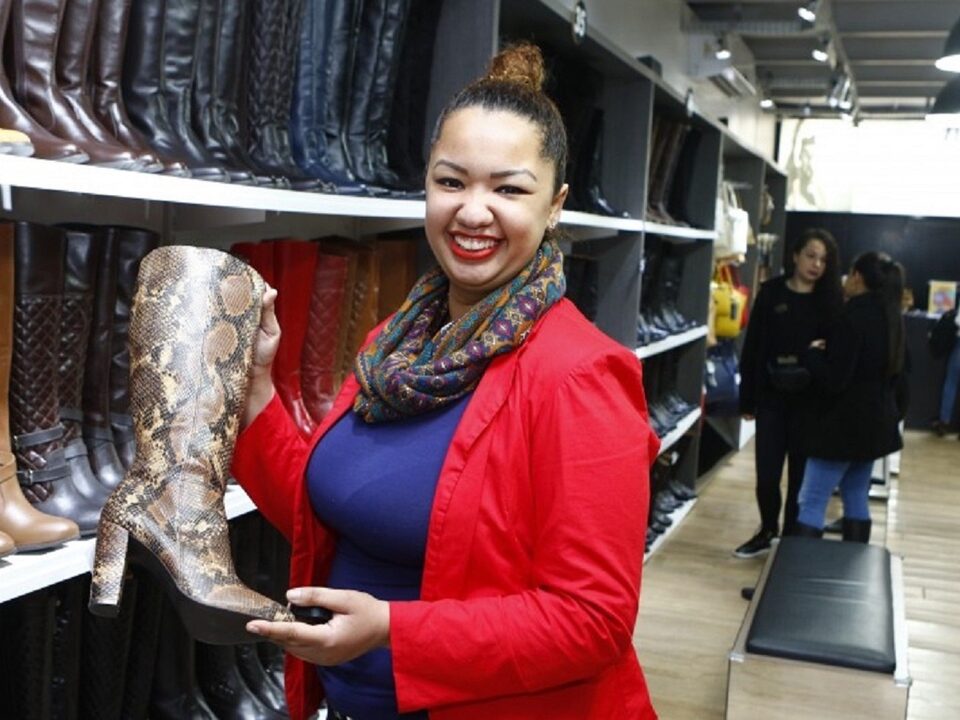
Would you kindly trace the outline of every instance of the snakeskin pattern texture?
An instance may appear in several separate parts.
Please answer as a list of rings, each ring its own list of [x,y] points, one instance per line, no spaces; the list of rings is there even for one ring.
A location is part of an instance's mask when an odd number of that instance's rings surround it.
[[[318,422],[330,411],[337,388],[337,342],[340,330],[341,316],[348,270],[348,260],[342,256],[320,253],[318,257],[309,309],[309,320],[302,350],[300,373],[301,386],[304,403],[314,421]]]
[[[174,601],[194,636],[211,642],[242,642],[251,637],[203,637],[203,612],[222,621],[225,613],[248,619],[293,620],[292,615],[280,605],[246,587],[237,577],[231,552],[223,498],[240,417],[245,400],[254,337],[258,327],[264,283],[256,272],[227,253],[204,248],[169,246],[152,251],[141,264],[129,329],[131,410],[138,451],[124,479],[108,499],[101,516],[93,573],[91,608],[94,612],[119,603],[124,557],[130,536],[150,555],[143,561],[173,587]]]

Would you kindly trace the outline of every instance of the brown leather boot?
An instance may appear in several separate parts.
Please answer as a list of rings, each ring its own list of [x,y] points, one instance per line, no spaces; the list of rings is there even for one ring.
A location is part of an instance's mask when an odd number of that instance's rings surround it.
[[[28,113],[15,99],[6,72],[0,72],[0,126],[21,132],[28,136],[34,149],[34,154],[37,158],[82,163],[88,161],[88,156],[75,145],[56,136],[45,129],[35,120]],[[13,0],[0,0],[0,57],[5,57],[5,44]]]
[[[117,244],[116,250],[117,258],[116,292],[111,339],[111,360],[109,377],[110,411],[110,423],[117,454],[124,470],[128,469],[135,455],[135,441],[130,413],[129,384],[129,355],[127,346],[130,309],[140,264],[143,258],[159,245],[159,236],[152,231],[131,227],[112,226],[107,231],[115,236]]]
[[[14,324],[9,407],[11,436],[18,467],[17,475],[25,496],[41,511],[75,520],[82,534],[95,533],[99,508],[81,495],[69,480],[69,472],[64,453],[64,429],[59,420],[58,354],[60,341],[64,268],[64,235],[57,229],[19,221],[15,226],[14,249]]]
[[[12,226],[8,223],[0,223],[0,530],[13,540],[19,550],[23,551],[55,547],[65,542],[79,537],[79,531],[75,523],[65,518],[48,515],[37,510],[24,497],[16,478],[16,462],[11,450],[8,404],[8,396],[12,354],[13,322],[13,290],[14,282]]]
[[[79,122],[61,92],[56,80],[56,67],[60,34],[67,0],[13,0],[13,11],[11,41],[13,75],[12,82],[15,96],[27,112],[46,130],[75,144],[89,157],[90,164],[123,169],[138,169],[142,166],[135,154],[119,145],[102,143]]]
[[[129,329],[131,407],[138,452],[130,469],[103,509],[98,533],[89,608],[95,614],[111,616],[118,612],[127,557],[145,566],[165,587],[194,638],[212,644],[234,644],[253,640],[244,627],[249,619],[293,620],[291,613],[275,602],[247,588],[237,577],[232,556],[223,500],[235,440],[246,393],[264,286],[262,279],[238,259],[210,248],[168,246],[152,251],[141,264]]]
[[[4,557],[16,551],[16,545],[13,539],[8,535],[0,531],[0,557]]]
[[[348,269],[348,262],[346,257],[320,252],[318,256],[309,308],[309,316],[301,356],[300,367],[301,385],[304,403],[314,421],[319,423],[331,408],[336,394],[338,369],[337,349]]]

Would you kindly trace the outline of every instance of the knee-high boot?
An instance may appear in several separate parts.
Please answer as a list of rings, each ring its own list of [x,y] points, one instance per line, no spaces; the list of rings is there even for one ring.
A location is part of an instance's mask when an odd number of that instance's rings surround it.
[[[65,240],[63,231],[20,221],[15,228],[15,285],[14,298],[15,318],[10,397],[10,419],[12,440],[16,455],[19,481],[26,497],[41,511],[75,520],[82,534],[92,534],[96,529],[99,507],[80,494],[69,478],[69,472],[64,453],[64,429],[59,420],[60,403],[58,373],[64,274]]]
[[[803,523],[797,522],[794,531],[794,536],[800,537],[817,538],[822,538],[823,534],[823,530]]]
[[[42,513],[32,506],[24,496],[16,477],[16,462],[11,450],[11,440],[9,420],[9,395],[13,334],[14,262],[13,227],[10,223],[1,223],[0,228],[0,530],[22,551],[54,547],[79,536],[79,531],[75,523],[68,519]]]
[[[144,136],[134,126],[129,118],[121,89],[123,61],[127,45],[129,23],[132,0],[100,0],[96,25],[97,29],[93,39],[92,59],[90,76],[92,109],[98,121],[123,145],[131,149],[139,155],[153,154],[159,159],[162,173],[175,176],[189,176],[190,172],[185,164],[176,157],[152,149]]]
[[[21,104],[35,120],[50,132],[75,144],[87,154],[91,164],[124,169],[140,169],[141,163],[134,153],[114,143],[101,143],[96,137],[92,136],[77,118],[60,90],[56,76],[59,48],[67,0],[13,0],[11,44],[14,72],[13,83],[14,93]],[[83,51],[73,53],[71,47],[74,42],[82,43],[82,39],[70,35],[65,38],[67,42],[66,57]]]
[[[129,384],[129,355],[127,346],[130,310],[140,263],[147,254],[158,246],[159,236],[151,231],[133,227],[113,226],[108,230],[116,239],[116,299],[114,305],[111,335],[111,356],[109,376],[109,396],[110,424],[117,455],[124,470],[129,468],[135,454],[135,441],[130,413]]]
[[[319,423],[331,408],[338,388],[338,340],[343,319],[344,292],[347,282],[348,262],[346,257],[320,252],[318,256],[309,306],[309,316],[301,356],[301,368],[300,375],[303,401],[313,420]]]
[[[843,517],[842,522],[842,539],[846,541],[864,543],[869,543],[872,526],[872,520],[855,519]]]
[[[89,609],[96,614],[115,615],[119,606],[127,557],[151,570],[173,600],[192,636],[207,643],[234,644],[252,640],[244,628],[249,619],[293,620],[288,610],[243,585],[234,571],[223,499],[246,391],[264,284],[254,271],[230,255],[212,249],[172,246],[155,249],[141,263],[129,330],[131,407],[138,452],[128,472],[103,509],[96,547]]]

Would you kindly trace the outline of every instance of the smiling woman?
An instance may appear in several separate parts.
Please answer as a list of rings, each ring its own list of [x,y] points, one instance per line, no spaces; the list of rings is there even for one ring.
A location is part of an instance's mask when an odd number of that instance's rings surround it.
[[[274,292],[266,292],[245,423],[235,454],[234,474],[266,516],[293,540],[290,602],[332,610],[327,624],[252,622],[247,630],[284,647],[294,658],[287,675],[288,700],[294,720],[308,716],[324,693],[333,718],[448,718],[655,719],[633,644],[649,501],[649,468],[659,444],[649,427],[640,366],[634,354],[602,334],[564,297],[563,257],[553,235],[565,198],[566,136],[558,110],[542,91],[543,60],[537,47],[522,44],[495,57],[489,74],[460,91],[442,112],[433,139],[426,180],[426,236],[439,265],[421,277],[397,312],[371,334],[330,413],[309,442],[299,435],[272,389],[270,368],[279,333],[272,309]]]

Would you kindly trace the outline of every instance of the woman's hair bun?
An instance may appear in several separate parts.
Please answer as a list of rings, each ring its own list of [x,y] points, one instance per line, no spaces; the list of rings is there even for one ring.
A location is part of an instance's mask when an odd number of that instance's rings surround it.
[[[495,81],[512,82],[527,86],[536,91],[541,90],[545,79],[545,70],[543,57],[539,47],[530,43],[520,43],[507,47],[498,53],[491,61],[486,79]]]

